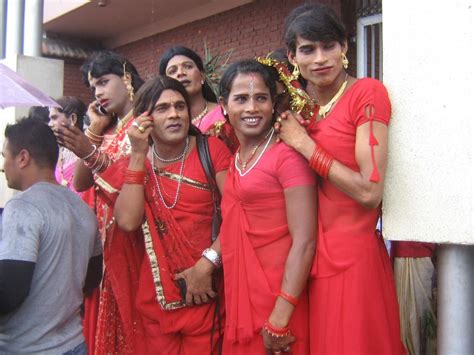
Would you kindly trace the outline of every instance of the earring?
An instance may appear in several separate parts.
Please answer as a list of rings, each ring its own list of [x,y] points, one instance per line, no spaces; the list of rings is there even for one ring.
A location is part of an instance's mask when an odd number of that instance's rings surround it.
[[[275,111],[273,107],[272,109],[272,113],[273,115]]]
[[[223,109],[223,115],[226,116],[227,116],[227,113],[225,109]]]
[[[124,80],[124,84],[125,83],[129,98],[129,100],[133,102],[134,98],[134,90],[133,86],[132,86],[130,81],[126,80]]]
[[[292,72],[292,76],[291,81],[295,80],[299,80],[298,79],[300,75],[300,72],[298,64],[295,63],[294,66],[294,68]]]
[[[205,81],[203,80],[201,80],[201,85],[204,85]]]
[[[343,51],[341,54],[342,60],[342,64],[344,69],[347,69],[349,64],[349,61],[345,53]]]

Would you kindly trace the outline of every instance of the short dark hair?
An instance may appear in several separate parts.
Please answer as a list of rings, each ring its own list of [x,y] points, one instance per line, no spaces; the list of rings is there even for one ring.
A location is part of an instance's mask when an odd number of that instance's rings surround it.
[[[296,42],[297,36],[312,41],[336,41],[343,44],[347,37],[345,27],[334,11],[327,5],[317,3],[315,4],[307,4],[297,7],[291,11],[286,20],[283,39],[288,49],[294,54],[296,50]]]
[[[90,87],[89,78],[89,73],[93,78],[98,78],[104,75],[113,74],[123,78],[124,75],[124,70],[130,74],[132,78],[132,85],[135,91],[138,91],[144,81],[140,77],[137,70],[133,64],[124,57],[117,53],[110,51],[100,51],[92,54],[90,58],[82,65],[80,69],[82,74],[83,81],[87,87]]]
[[[133,112],[134,117],[137,117],[143,113],[148,112],[151,114],[157,102],[165,90],[172,90],[181,94],[185,101],[190,122],[189,134],[195,135],[199,131],[191,123],[190,98],[184,86],[177,80],[167,76],[161,75],[153,79],[147,81],[140,89],[135,96]]]
[[[159,75],[166,75],[166,69],[169,62],[174,56],[181,55],[186,57],[192,60],[196,65],[201,72],[205,73],[204,65],[201,57],[194,51],[188,48],[183,46],[178,45],[169,49],[164,53],[160,59],[159,66]],[[207,101],[212,102],[217,102],[216,96],[205,79],[202,89],[203,96]]]
[[[54,170],[58,161],[59,149],[54,133],[50,127],[33,118],[24,118],[14,124],[8,125],[5,130],[5,136],[8,141],[8,145],[11,152],[15,157],[22,149],[27,150],[38,166],[50,168]]]
[[[80,99],[70,96],[63,96],[55,101],[62,107],[57,108],[58,111],[65,114],[69,118],[72,114],[76,114],[77,120],[75,126],[82,131],[84,123],[84,117],[87,111],[87,106]]]
[[[32,106],[34,107],[30,107],[28,115],[29,118],[33,118],[40,121],[41,122],[47,124],[49,123],[49,109],[48,107],[38,106]]]
[[[244,60],[240,60],[232,64],[227,68],[222,77],[220,82],[219,91],[222,98],[227,102],[233,83],[235,79],[238,74],[247,74],[254,73],[259,74],[262,78],[265,84],[269,89],[271,97],[273,103],[276,93],[276,86],[275,81],[278,80],[274,77],[270,68],[252,59],[246,59]]]

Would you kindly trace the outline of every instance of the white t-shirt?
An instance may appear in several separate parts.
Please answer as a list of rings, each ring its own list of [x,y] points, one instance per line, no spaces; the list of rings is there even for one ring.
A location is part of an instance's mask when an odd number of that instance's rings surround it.
[[[80,307],[83,300],[83,288],[90,258],[102,254],[102,249],[97,227],[97,220],[91,209],[74,193],[60,185],[41,182],[35,184],[25,191],[14,196],[5,206],[2,218],[2,229],[0,235],[0,260],[13,260],[28,261],[36,263],[29,294],[22,305],[14,311],[4,316],[0,316],[0,354],[24,353],[45,354],[61,354],[73,349],[84,341],[80,313]]]

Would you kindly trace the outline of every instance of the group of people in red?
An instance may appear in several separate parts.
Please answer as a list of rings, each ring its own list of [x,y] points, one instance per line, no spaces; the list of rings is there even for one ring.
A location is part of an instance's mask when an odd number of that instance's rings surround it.
[[[405,354],[400,338],[398,307],[391,265],[382,238],[375,229],[380,214],[387,155],[387,139],[391,108],[386,88],[375,79],[355,79],[346,73],[348,66],[346,33],[342,23],[328,6],[313,3],[295,8],[287,18],[284,33],[292,79],[284,80],[279,61],[240,60],[230,65],[221,78],[218,98],[207,84],[202,59],[187,47],[175,46],[164,54],[159,64],[159,76],[144,83],[131,62],[113,52],[99,52],[82,66],[83,79],[96,97],[87,110],[91,123],[84,132],[76,125],[65,122],[52,126],[61,147],[78,157],[68,180],[96,212],[103,243],[104,271],[101,285],[85,302],[84,329],[90,354],[285,354]],[[297,112],[284,105],[303,89],[291,85],[303,78],[309,95],[302,94],[308,109]]]

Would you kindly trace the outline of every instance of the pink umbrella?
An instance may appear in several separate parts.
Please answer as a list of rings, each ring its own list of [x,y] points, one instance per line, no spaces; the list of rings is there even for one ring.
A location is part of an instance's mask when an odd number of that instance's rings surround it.
[[[6,66],[0,63],[0,108],[10,107],[31,106],[38,106],[61,107],[54,100],[40,90],[29,83],[15,72]]]

